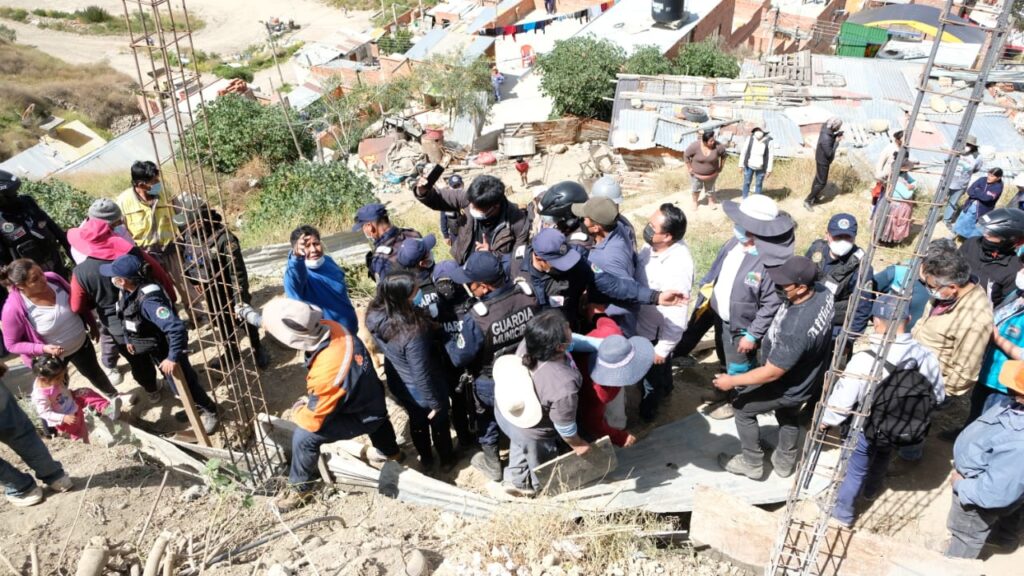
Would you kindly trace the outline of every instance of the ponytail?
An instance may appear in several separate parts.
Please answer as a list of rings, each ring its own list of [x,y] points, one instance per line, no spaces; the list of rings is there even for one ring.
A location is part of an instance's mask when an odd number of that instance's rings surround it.
[[[19,258],[4,266],[0,267],[0,284],[9,288],[23,283],[27,278],[30,271],[37,265],[33,260],[25,258]]]

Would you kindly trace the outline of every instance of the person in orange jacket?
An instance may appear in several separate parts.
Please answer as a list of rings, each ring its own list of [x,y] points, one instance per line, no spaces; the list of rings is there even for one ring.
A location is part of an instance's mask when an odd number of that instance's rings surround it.
[[[299,301],[281,297],[270,301],[263,309],[262,316],[248,305],[239,306],[236,313],[249,324],[262,325],[269,334],[288,347],[305,352],[307,372],[306,380],[307,396],[295,406],[292,419],[298,426],[292,437],[292,456],[289,475],[289,492],[274,502],[280,511],[285,512],[302,506],[310,500],[319,474],[317,465],[321,445],[367,434],[379,458],[400,461],[403,455],[397,443],[394,429],[388,418],[383,385],[362,342],[339,323],[324,319],[320,308]]]

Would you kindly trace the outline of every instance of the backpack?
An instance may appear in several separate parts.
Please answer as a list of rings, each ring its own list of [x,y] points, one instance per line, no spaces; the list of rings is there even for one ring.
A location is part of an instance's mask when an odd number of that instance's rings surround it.
[[[863,431],[866,438],[876,446],[885,447],[897,447],[917,444],[925,439],[930,427],[932,414],[937,404],[933,395],[931,382],[920,373],[916,360],[909,359],[896,366],[886,360],[884,369],[889,373],[879,384],[875,391],[870,412],[865,422]],[[877,359],[874,350],[867,352]]]

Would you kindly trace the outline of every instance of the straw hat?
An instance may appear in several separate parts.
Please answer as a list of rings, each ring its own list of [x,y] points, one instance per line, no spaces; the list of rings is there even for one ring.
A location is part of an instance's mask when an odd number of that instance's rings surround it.
[[[507,355],[499,357],[495,362],[493,369],[495,384],[495,407],[508,422],[519,428],[531,428],[540,422],[542,415],[542,409],[536,393],[530,372],[522,363],[521,357],[514,355]]]

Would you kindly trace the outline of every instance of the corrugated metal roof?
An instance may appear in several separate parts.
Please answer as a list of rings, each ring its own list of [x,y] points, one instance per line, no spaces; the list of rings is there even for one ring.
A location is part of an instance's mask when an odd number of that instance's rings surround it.
[[[638,46],[655,45],[664,53],[684,41],[699,23],[723,1],[721,0],[705,0],[701,2],[691,2],[686,5],[690,19],[676,29],[651,26],[652,0],[621,0],[583,27],[575,36],[584,36],[589,34],[612,41],[625,50],[630,55]],[[515,0],[505,0],[504,4]]]
[[[442,41],[448,33],[448,29],[438,28],[432,29],[412,47],[405,53],[405,57],[414,60],[423,60],[428,57],[432,49]]]
[[[840,44],[854,46],[865,46],[869,44],[884,44],[888,39],[888,34],[886,30],[855,23],[851,22],[845,22],[841,25],[839,39]]]
[[[323,96],[322,92],[314,90],[304,85],[301,85],[294,88],[286,95],[289,105],[297,111],[301,111],[317,101]]]
[[[827,74],[843,76],[846,81],[846,87],[858,90],[879,98],[912,104],[916,96],[915,89],[909,85],[902,71],[908,67],[917,69],[920,74],[920,65],[893,61],[821,55],[813,55],[812,64],[815,75]]]
[[[28,180],[37,180],[42,179],[64,166],[66,162],[57,151],[43,143],[39,143],[0,163],[0,169],[11,173]]]
[[[486,27],[495,19],[497,13],[494,7],[485,7],[468,26],[467,33],[475,33]]]
[[[496,38],[492,37],[481,36],[479,37],[475,37],[471,43],[465,48],[463,53],[466,63],[469,63],[485,54],[488,49],[496,43]]]

